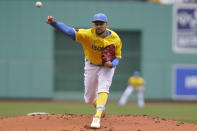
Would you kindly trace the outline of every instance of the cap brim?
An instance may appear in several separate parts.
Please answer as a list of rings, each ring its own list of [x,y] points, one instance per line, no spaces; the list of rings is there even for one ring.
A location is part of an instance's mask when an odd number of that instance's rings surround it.
[[[105,22],[107,21],[100,20],[96,20],[91,22],[94,22],[92,23],[99,22]]]

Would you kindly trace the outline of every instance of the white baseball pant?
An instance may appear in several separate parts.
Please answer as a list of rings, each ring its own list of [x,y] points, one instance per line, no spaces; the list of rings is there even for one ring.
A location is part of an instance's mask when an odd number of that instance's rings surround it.
[[[89,104],[93,104],[96,100],[97,96],[97,94],[101,92],[105,92],[109,93],[109,89],[111,85],[113,76],[114,74],[115,68],[107,68],[103,66],[99,66],[91,64],[89,61],[85,60],[84,75],[84,83],[85,87],[84,89],[85,91],[84,96],[85,102]]]

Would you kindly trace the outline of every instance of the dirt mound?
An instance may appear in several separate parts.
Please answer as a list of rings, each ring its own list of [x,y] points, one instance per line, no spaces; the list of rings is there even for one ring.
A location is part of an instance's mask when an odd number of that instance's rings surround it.
[[[84,115],[64,114],[36,114],[38,115],[25,116],[6,118],[0,120],[0,131],[87,131],[95,130],[97,129],[91,129],[90,126],[92,118],[92,115]],[[144,116],[121,115],[107,115],[106,117],[101,119],[101,127],[102,128],[96,130],[108,131],[197,131],[197,125],[193,124],[186,123],[169,120],[164,119],[166,118],[153,117],[144,115]]]

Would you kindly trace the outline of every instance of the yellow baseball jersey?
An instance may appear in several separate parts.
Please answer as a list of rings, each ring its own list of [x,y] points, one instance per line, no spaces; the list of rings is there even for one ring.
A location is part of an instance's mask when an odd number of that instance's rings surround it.
[[[139,86],[144,85],[144,79],[141,77],[133,77],[133,76],[129,78],[128,83],[130,84],[135,88]]]
[[[119,37],[114,31],[108,29],[106,29],[112,33],[108,36],[104,38],[101,37],[97,35],[94,28],[89,28],[91,29],[82,29],[76,30],[76,41],[81,43],[83,48],[86,59],[90,62],[97,65],[101,65],[102,63],[101,55],[102,49],[109,45],[114,44],[115,46],[115,55],[117,58],[121,58],[121,51],[122,43]]]

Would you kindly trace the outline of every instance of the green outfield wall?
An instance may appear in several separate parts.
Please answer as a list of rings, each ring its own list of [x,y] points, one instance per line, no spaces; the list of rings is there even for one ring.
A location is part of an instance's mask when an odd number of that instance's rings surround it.
[[[166,5],[152,4],[144,2],[122,1],[95,1],[83,0],[79,1],[75,0],[47,0],[43,1],[43,7],[39,9],[35,7],[35,0],[12,0],[8,1],[4,0],[0,0],[0,77],[0,98],[48,99],[83,99],[83,72],[84,56],[80,44],[70,41],[45,23],[45,19],[49,15],[55,16],[56,20],[61,21],[75,28],[90,28],[92,17],[95,13],[101,12],[106,14],[109,20],[110,28],[120,33],[123,44],[123,57],[114,77],[111,89],[110,99],[118,99],[127,85],[128,77],[136,70],[141,71],[146,83],[145,98],[155,100],[171,100],[173,84],[172,68],[174,64],[196,64],[196,54],[177,54],[172,51],[172,6]]]

